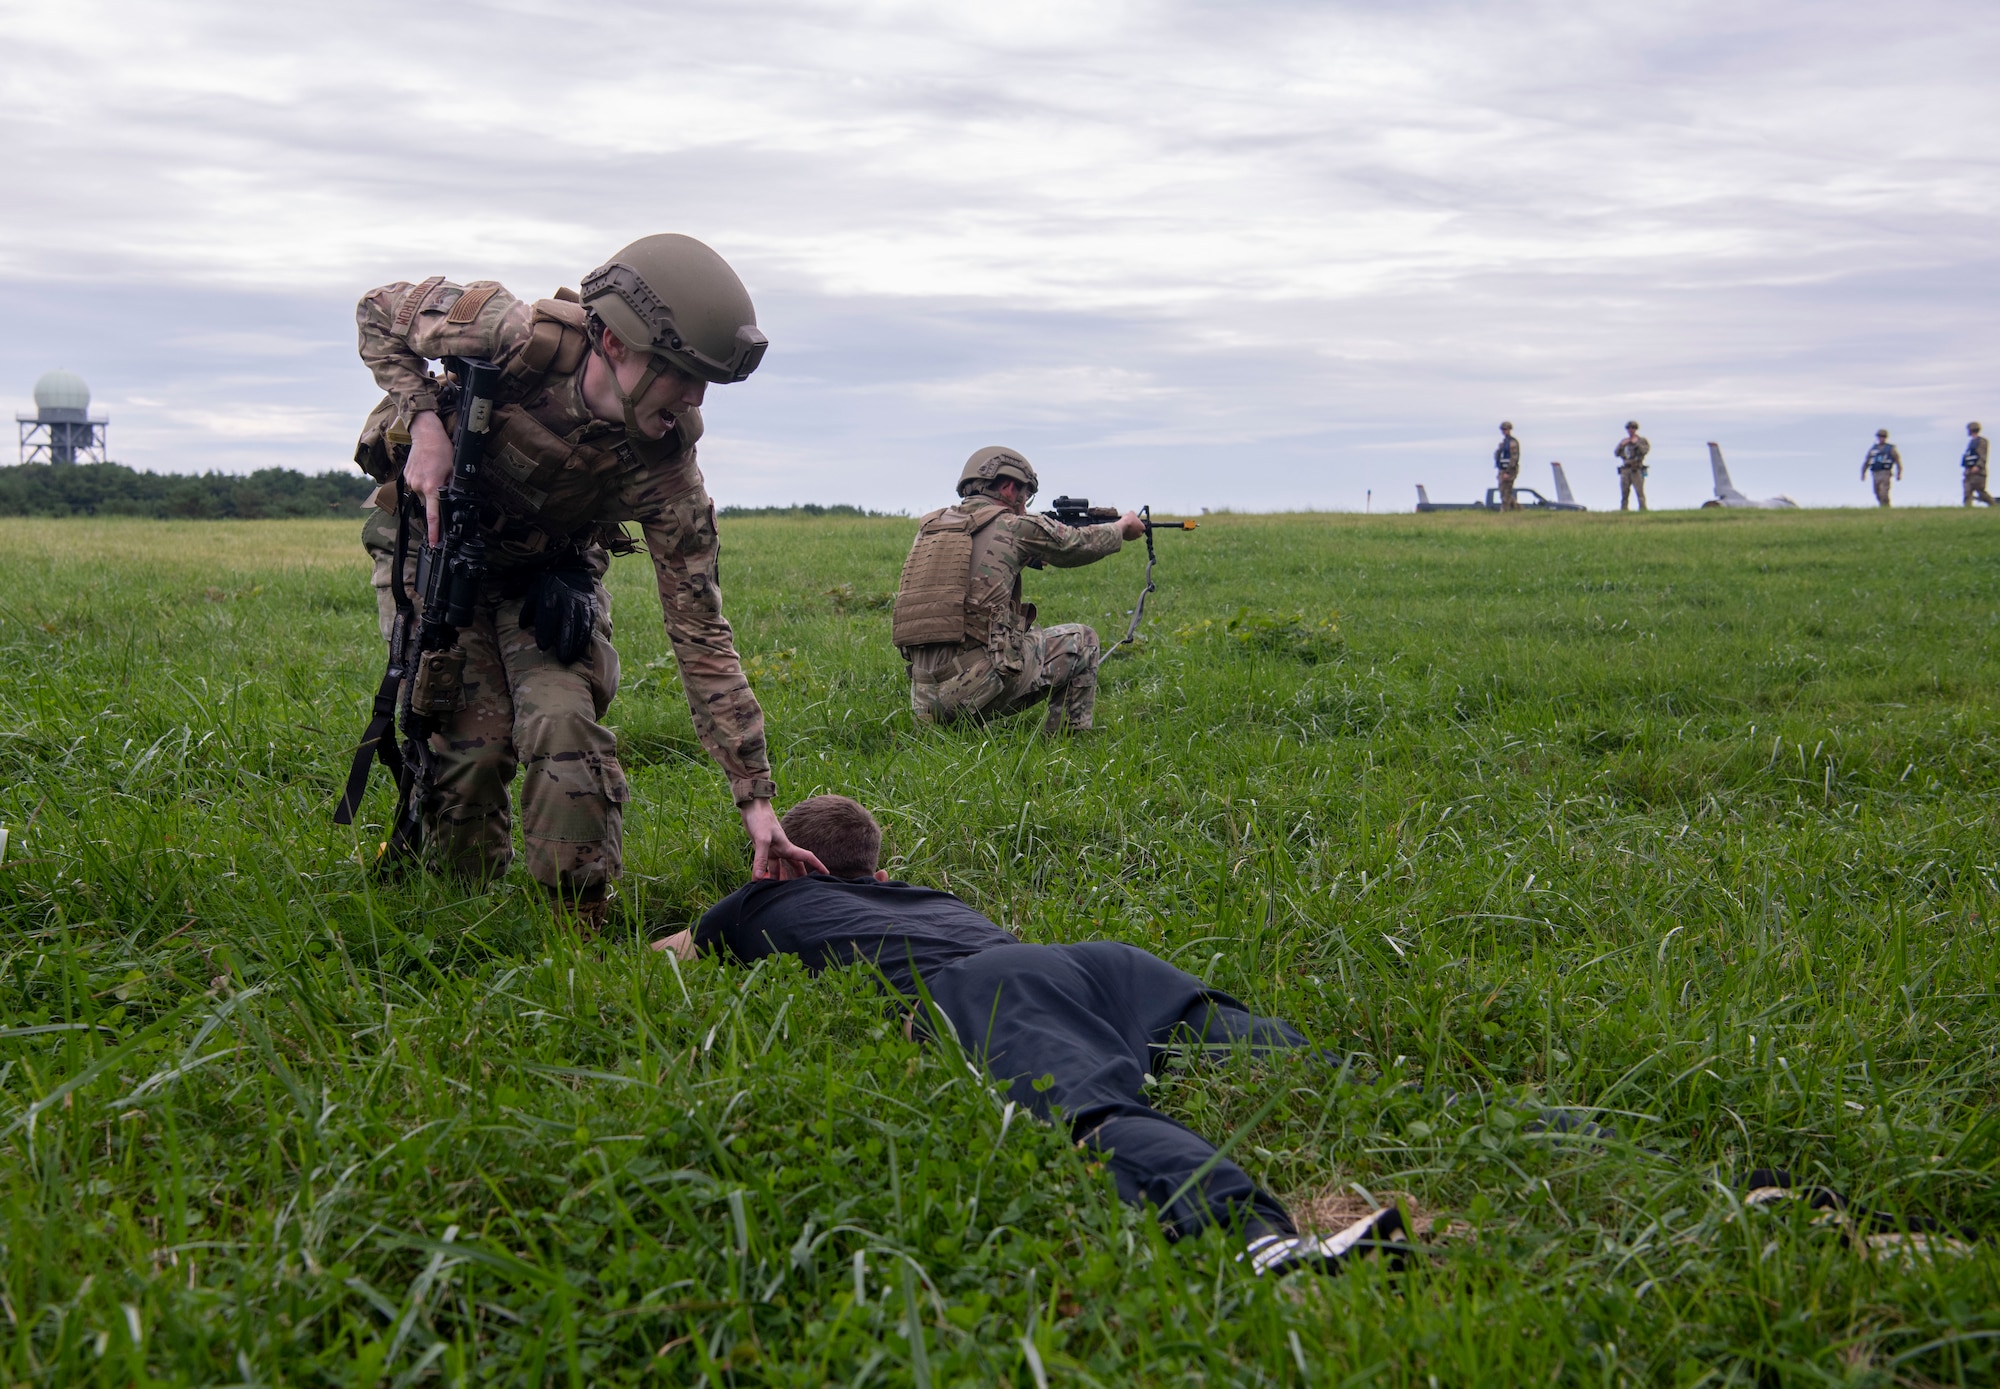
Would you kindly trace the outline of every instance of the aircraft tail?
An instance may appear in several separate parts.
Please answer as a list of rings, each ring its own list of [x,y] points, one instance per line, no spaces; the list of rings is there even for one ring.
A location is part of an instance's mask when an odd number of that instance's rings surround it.
[[[1719,444],[1712,441],[1708,443],[1714,480],[1715,496],[1721,500],[1746,500],[1734,486],[1730,478]]]
[[[1557,498],[1560,503],[1575,504],[1576,500],[1569,484],[1562,463],[1552,460],[1551,466],[1553,471]]]
[[[1419,504],[1428,506],[1430,503],[1425,485],[1417,483],[1416,488],[1418,495]]]

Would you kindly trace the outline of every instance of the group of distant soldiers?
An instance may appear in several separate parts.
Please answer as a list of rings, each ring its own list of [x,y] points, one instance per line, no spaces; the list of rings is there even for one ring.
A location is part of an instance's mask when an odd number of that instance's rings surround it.
[[[1962,505],[1969,508],[1977,501],[1992,506],[1995,499],[1987,492],[1989,443],[1978,420],[1966,425],[1968,441],[1960,461],[1962,477]],[[1875,442],[1864,457],[1861,470],[1862,479],[1870,481],[1879,507],[1891,506],[1891,482],[1902,480],[1903,465],[1899,450],[1890,442],[1888,429],[1877,429]]]
[[[1625,435],[1612,450],[1617,459],[1621,511],[1625,511],[1636,496],[1639,511],[1646,511],[1645,480],[1649,470],[1645,462],[1652,446],[1640,433],[1638,421],[1627,421]],[[1876,430],[1876,441],[1863,458],[1861,479],[1870,481],[1879,507],[1891,506],[1891,482],[1903,479],[1903,465],[1899,450],[1890,441],[1887,428]],[[1991,507],[1995,499],[1987,492],[1989,444],[1978,421],[1967,424],[1968,443],[1961,459],[1963,505],[1970,508],[1976,500]],[[1520,472],[1521,445],[1509,420],[1499,425],[1502,438],[1493,456],[1502,511],[1520,510],[1515,484]]]
[[[1613,450],[1619,461],[1620,511],[1626,510],[1635,495],[1641,512],[1647,510],[1644,481],[1648,471],[1645,460],[1650,451],[1650,442],[1639,434],[1639,422],[1627,421],[1625,436]],[[1499,426],[1502,438],[1494,454],[1498,489],[1502,511],[1516,511],[1521,508],[1515,491],[1521,464],[1521,443],[1514,433],[1511,421],[1503,421]]]

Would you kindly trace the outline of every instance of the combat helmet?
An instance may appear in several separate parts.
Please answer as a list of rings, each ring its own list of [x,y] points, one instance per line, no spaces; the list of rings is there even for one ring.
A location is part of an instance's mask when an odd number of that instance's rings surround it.
[[[757,368],[769,343],[757,326],[748,291],[728,263],[704,243],[681,234],[655,234],[632,242],[583,279],[580,300],[592,316],[591,339],[594,350],[603,355],[602,333],[606,328],[630,347],[650,354],[646,370],[630,392],[623,389],[612,372],[612,385],[620,399],[628,436],[640,437],[635,405],[669,365],[701,380],[718,384],[742,381]]]
[[[1636,430],[1640,428],[1639,423],[1635,420],[1629,420],[1624,427],[1629,430]]]
[[[1885,428],[1881,428],[1876,431],[1876,437],[1879,439],[1887,439],[1889,436],[1889,431]]]
[[[1025,485],[1031,494],[1039,490],[1039,479],[1033,467],[1019,452],[1003,447],[993,446],[975,451],[964,464],[957,486],[957,494],[962,497],[975,490],[985,490],[985,486],[1004,478],[1013,479]]]
[[[1969,434],[1977,434],[1981,432],[1982,426],[1978,421],[1973,421],[1968,423],[1967,428]]]
[[[1511,421],[1502,421],[1498,427],[1503,431],[1511,431],[1513,427]]]

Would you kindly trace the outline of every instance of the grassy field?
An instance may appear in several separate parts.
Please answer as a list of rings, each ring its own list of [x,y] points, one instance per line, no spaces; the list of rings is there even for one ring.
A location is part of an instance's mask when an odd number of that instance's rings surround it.
[[[1855,513],[1213,518],[1194,536],[1166,536],[1146,641],[1105,668],[1096,736],[1044,746],[1031,719],[983,733],[914,728],[885,607],[912,527],[905,521],[740,520],[724,525],[726,602],[772,729],[783,801],[837,789],[881,808],[900,875],[949,887],[1035,941],[1111,936],[1143,943],[1362,1062],[1353,1085],[1318,1064],[1237,1062],[1162,1078],[1159,1105],[1220,1138],[1262,1182],[1301,1205],[1400,1199],[1437,1238],[1412,1272],[1271,1285],[1246,1278],[1219,1236],[1172,1248],[1051,1130],[1003,1118],[991,1094],[936,1052],[906,1044],[858,978],[670,963],[640,946],[738,884],[748,861],[720,778],[693,740],[642,559],[612,572],[626,683],[612,714],[635,788],[619,940],[578,949],[519,876],[475,897],[435,882],[381,887],[363,869],[389,802],[379,780],[355,833],[328,815],[381,664],[355,523],[0,522],[0,1299],[0,1378],[12,1383],[1388,1384],[1926,1384],[2000,1381],[1999,1119],[1995,526],[1984,512]],[[1742,1180],[1765,1165],[1976,1234],[1966,1252],[1855,1247],[1799,1211],[1744,1212]],[[1029,576],[1044,617],[1121,630],[1140,570],[1130,553],[1086,571]],[[1622,1138],[1594,1146],[1527,1131],[1522,1113],[1551,1102],[1611,1110]]]

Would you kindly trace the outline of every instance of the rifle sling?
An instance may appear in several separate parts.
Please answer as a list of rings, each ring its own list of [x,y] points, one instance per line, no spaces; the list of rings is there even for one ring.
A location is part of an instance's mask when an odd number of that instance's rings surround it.
[[[371,718],[355,751],[345,789],[332,817],[336,825],[350,825],[365,791],[372,762],[378,758],[400,786],[403,780],[403,760],[394,735],[402,674],[400,660],[403,653],[392,645],[385,673],[372,702]],[[399,639],[407,632],[415,612],[404,582],[412,504],[399,467],[395,480],[398,488],[398,528],[392,559],[392,593],[399,616],[395,634]]]
[[[334,823],[344,826],[350,824],[365,792],[372,763],[378,758],[394,778],[401,781],[403,760],[395,742],[394,732],[401,673],[392,656],[389,670],[384,676],[373,700],[371,718],[355,752],[343,795],[334,813]]]

